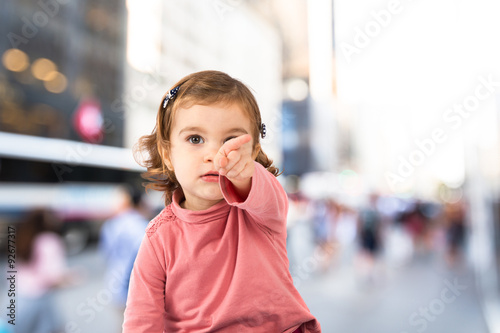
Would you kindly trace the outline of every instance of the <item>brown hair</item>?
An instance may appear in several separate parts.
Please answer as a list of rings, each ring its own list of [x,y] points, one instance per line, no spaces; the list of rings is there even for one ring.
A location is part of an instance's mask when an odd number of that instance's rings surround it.
[[[165,109],[163,106],[163,102],[167,94],[163,95],[162,102],[159,108],[154,129],[150,135],[141,136],[134,149],[138,163],[147,168],[146,172],[142,174],[143,178],[149,181],[143,184],[146,188],[164,192],[165,201],[167,205],[171,202],[173,192],[180,186],[173,171],[168,169],[164,158],[169,150],[171,129],[176,112],[180,108],[188,108],[194,105],[231,104],[236,103],[246,112],[251,121],[252,134],[255,149],[260,140],[261,118],[260,111],[254,96],[246,85],[222,72],[216,71],[202,71],[188,75],[176,83],[172,88],[180,87],[174,99],[169,101]],[[262,165],[275,176],[279,176],[279,169],[272,165],[272,161],[260,148],[255,160]],[[137,153],[143,157],[145,152],[147,157],[138,159]]]
[[[20,218],[17,233],[17,255],[20,261],[29,262],[33,259],[33,252],[36,238],[43,232],[52,232],[58,234],[58,230],[61,226],[61,222],[54,213],[50,210],[38,208],[27,212]]]

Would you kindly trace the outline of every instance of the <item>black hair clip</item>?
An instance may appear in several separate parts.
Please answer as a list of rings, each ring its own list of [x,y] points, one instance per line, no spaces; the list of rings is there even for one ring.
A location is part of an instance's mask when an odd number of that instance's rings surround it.
[[[263,122],[260,127],[260,132],[262,140],[264,138],[265,138],[267,132],[266,127],[266,126]]]
[[[169,101],[173,99],[176,95],[178,91],[180,86],[178,86],[169,91],[169,92],[166,96],[164,100],[162,105],[163,107],[163,109],[165,109]]]

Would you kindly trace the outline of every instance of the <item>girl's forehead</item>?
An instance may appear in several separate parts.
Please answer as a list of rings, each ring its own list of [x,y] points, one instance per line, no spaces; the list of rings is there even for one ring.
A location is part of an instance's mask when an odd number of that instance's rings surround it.
[[[254,118],[249,110],[243,106],[239,103],[235,102],[219,102],[215,103],[197,103],[189,105],[180,106],[174,111],[173,116],[174,120],[179,117],[184,118],[190,115],[197,114],[200,116],[210,116],[211,114],[218,113],[219,116],[231,117],[243,117],[251,120]],[[220,113],[221,110],[225,112]]]
[[[246,108],[243,102],[236,100],[225,99],[212,101],[213,100],[197,100],[187,99],[180,102],[177,108],[180,109],[188,109],[195,106],[201,106],[219,108],[237,108],[246,109]]]
[[[221,123],[233,122],[236,123],[246,123],[251,127],[253,122],[247,111],[238,104],[217,103],[215,104],[210,104],[206,105],[202,104],[197,104],[187,107],[179,107],[175,112],[171,125],[174,127],[185,126],[191,124],[196,124],[202,126],[215,126]]]

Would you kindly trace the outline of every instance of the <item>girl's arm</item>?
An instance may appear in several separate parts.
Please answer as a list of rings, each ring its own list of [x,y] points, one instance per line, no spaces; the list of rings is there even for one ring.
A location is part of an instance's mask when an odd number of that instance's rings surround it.
[[[283,188],[274,175],[273,175],[257,162],[253,161],[254,167],[254,171],[253,176],[250,180],[250,186],[248,194],[244,199],[240,196],[233,182],[226,177],[220,177],[220,184],[225,200],[231,205],[236,206],[246,211],[262,225],[275,232],[280,233],[286,231],[286,216],[288,209],[288,201],[286,193]]]
[[[140,248],[132,271],[126,308],[124,318],[123,333],[146,333],[144,332],[159,333],[164,332],[164,324],[165,302],[164,297],[166,277],[164,264],[159,259],[149,237],[151,236],[146,233]]]
[[[247,134],[228,140],[219,150],[214,160],[214,166],[219,171],[221,188],[226,201],[230,204],[245,210],[263,225],[272,230],[279,233],[286,230],[286,215],[288,208],[288,202],[286,193],[275,177],[270,173],[260,164],[254,161],[259,149],[252,150],[251,135]]]

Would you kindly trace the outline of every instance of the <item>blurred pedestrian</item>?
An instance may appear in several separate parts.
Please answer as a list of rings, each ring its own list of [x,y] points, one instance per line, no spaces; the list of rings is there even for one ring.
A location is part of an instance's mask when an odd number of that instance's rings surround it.
[[[352,255],[352,251],[355,246],[355,242],[357,235],[357,219],[358,219],[356,211],[347,205],[342,203],[338,203],[336,218],[334,229],[334,239],[338,242],[339,246],[339,251],[341,251],[343,259],[349,262]]]
[[[105,222],[102,227],[100,233],[100,249],[107,263],[105,277],[106,286],[112,288],[113,294],[113,303],[117,311],[120,329],[123,322],[123,315],[126,303],[129,285],[131,271],[135,260],[148,223],[148,219],[145,215],[145,209],[142,198],[142,192],[134,188],[128,187],[123,187],[120,194],[121,198],[114,216]]]
[[[427,254],[429,248],[428,241],[428,237],[429,221],[423,213],[423,204],[420,200],[416,200],[402,216],[402,222],[411,236],[412,238],[414,251],[418,254]]]
[[[66,252],[64,243],[58,232],[60,228],[60,221],[50,210],[38,209],[29,212],[24,216],[17,226],[16,252],[18,260],[16,264],[18,273],[18,311],[15,329],[17,333],[48,333],[63,332],[62,319],[54,298],[54,289],[65,285],[70,281],[72,276],[66,265]]]
[[[463,199],[456,202],[446,203],[444,207],[444,214],[446,238],[446,261],[450,267],[454,267],[462,261],[463,257],[463,252],[465,244],[466,228],[466,205]]]
[[[380,252],[382,246],[381,241],[382,220],[379,212],[377,208],[378,195],[374,194],[370,194],[368,204],[361,208],[358,215],[358,237],[360,248],[358,266],[363,279],[368,282],[372,282],[376,277],[376,259]]]
[[[318,200],[313,203],[313,221],[314,240],[318,251],[320,251],[322,259],[320,263],[321,272],[326,272],[330,267],[331,263],[336,251],[336,248],[334,240],[334,227],[336,211],[336,205],[334,201],[328,198]]]
[[[218,71],[202,71],[183,78],[166,94],[159,108],[156,126],[152,134],[142,137],[139,146],[148,158],[145,162],[150,187],[164,192],[166,207],[149,225],[134,266],[125,316],[124,333],[155,332],[296,332],[321,333],[320,325],[311,313],[294,285],[289,269],[286,248],[286,215],[288,204],[286,192],[276,178],[280,173],[263,151],[259,142],[267,134],[255,98],[246,85],[226,74]]]

